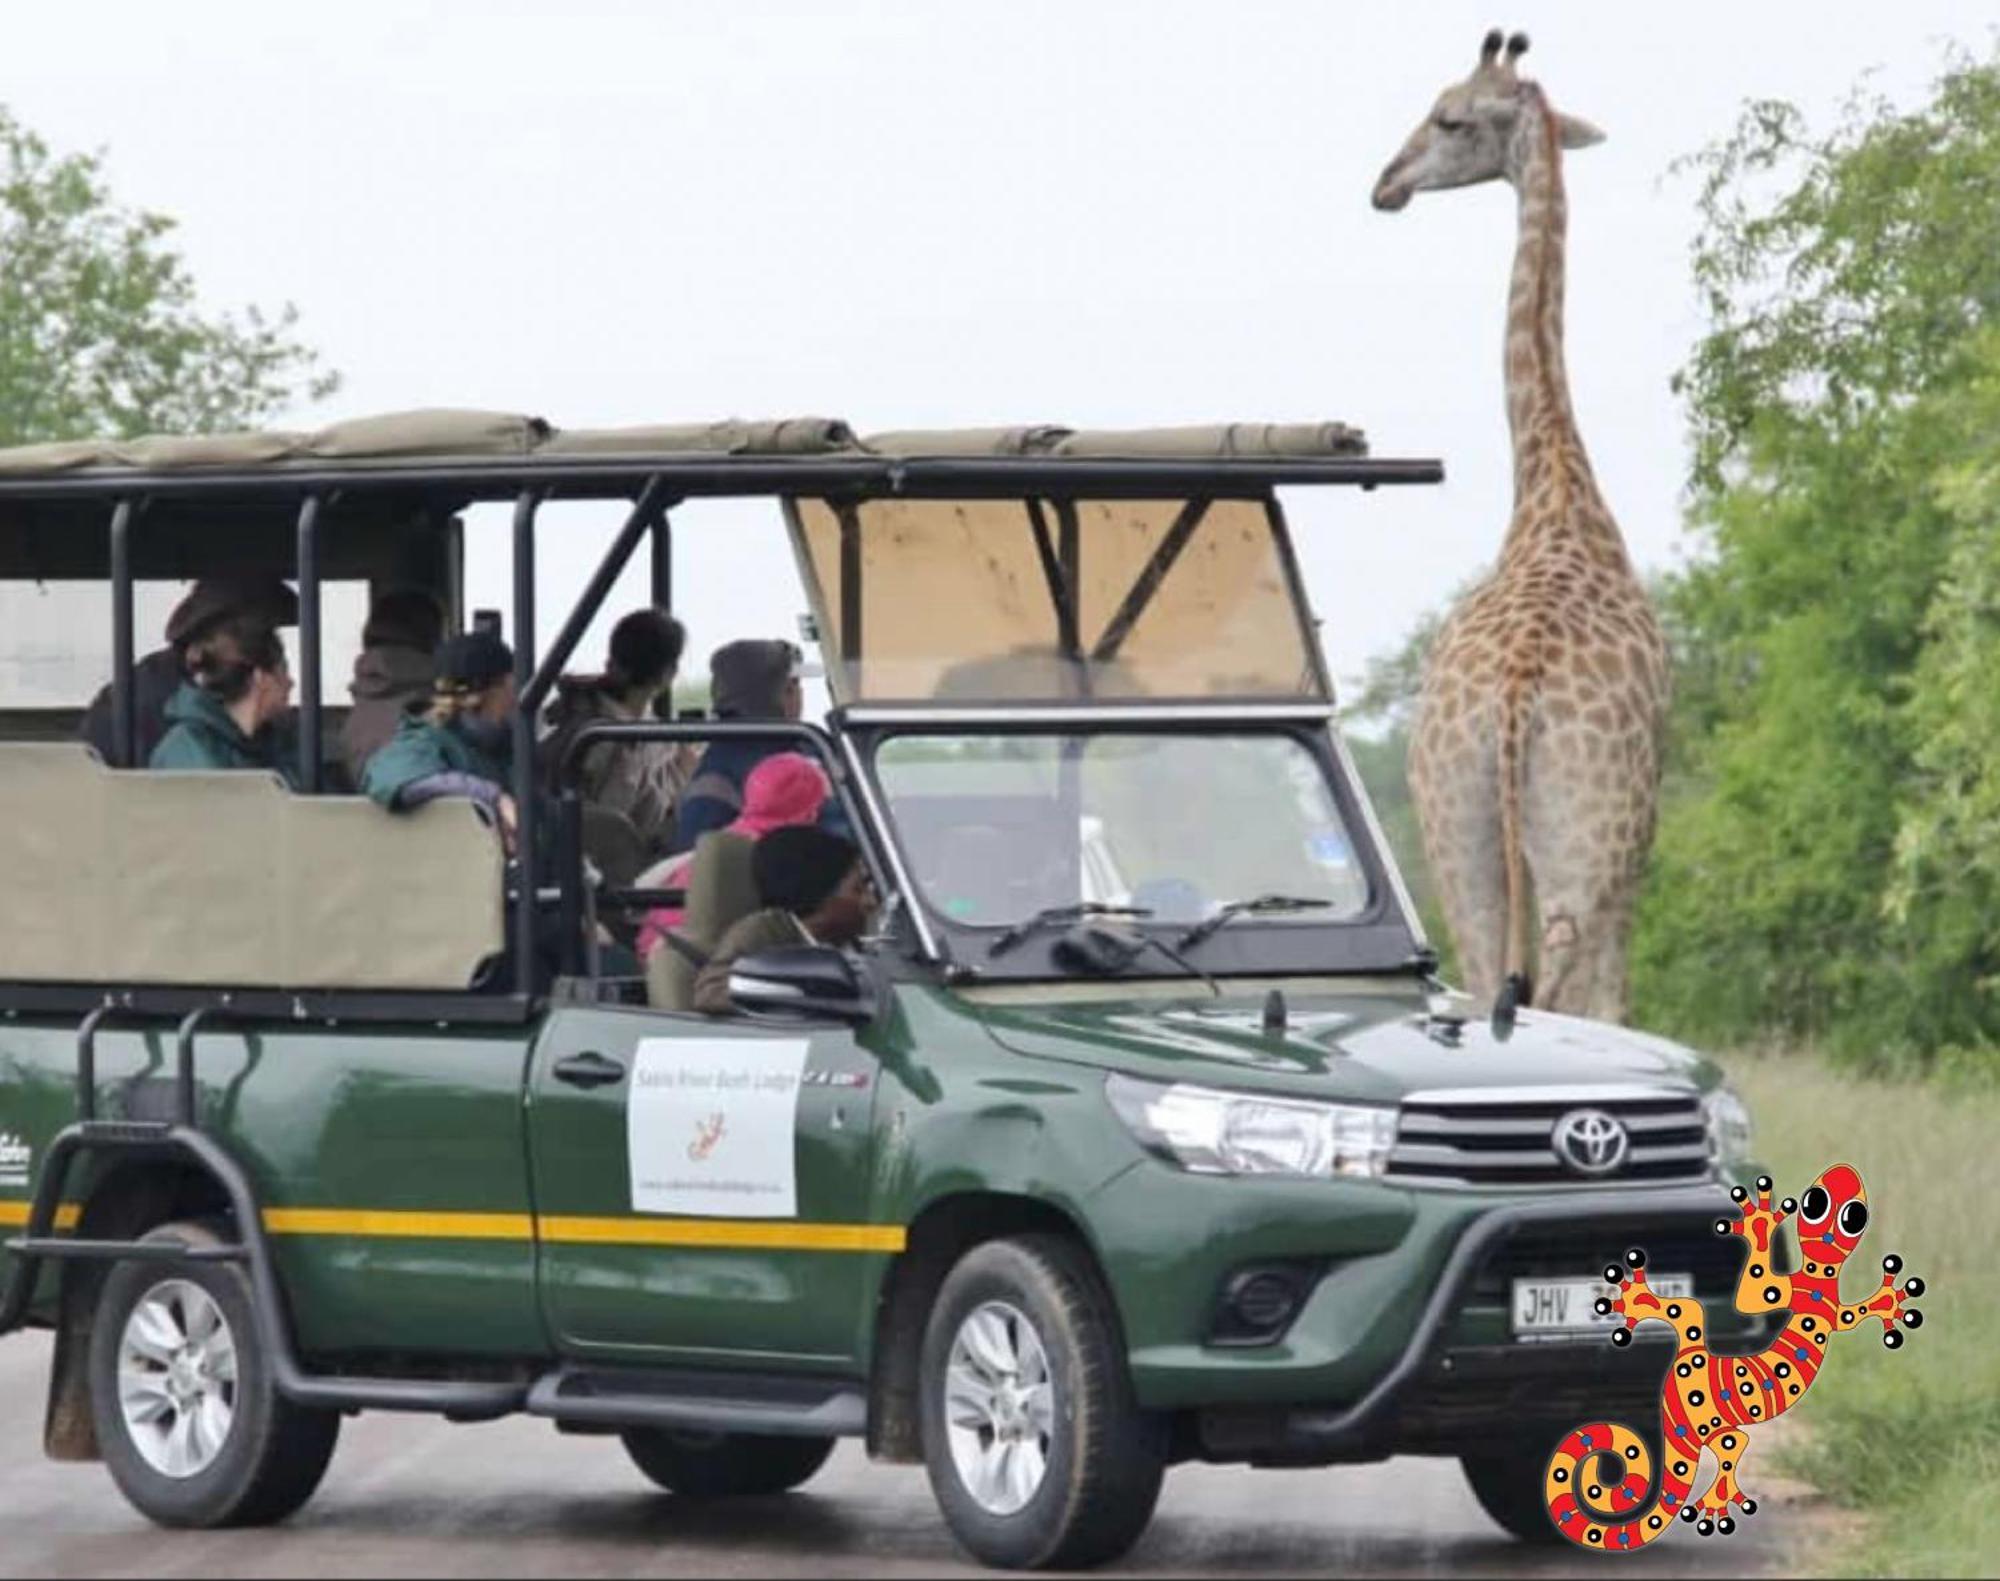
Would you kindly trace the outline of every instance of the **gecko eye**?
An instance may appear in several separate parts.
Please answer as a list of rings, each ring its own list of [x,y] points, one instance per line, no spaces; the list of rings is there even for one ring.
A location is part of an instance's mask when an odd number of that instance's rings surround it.
[[[1838,1218],[1838,1227],[1843,1234],[1850,1237],[1858,1237],[1865,1229],[1868,1219],[1868,1210],[1865,1203],[1857,1200],[1848,1202],[1841,1208]]]
[[[1800,1206],[1800,1220],[1808,1224],[1815,1224],[1825,1221],[1831,1209],[1830,1195],[1822,1186],[1814,1185],[1803,1194]]]

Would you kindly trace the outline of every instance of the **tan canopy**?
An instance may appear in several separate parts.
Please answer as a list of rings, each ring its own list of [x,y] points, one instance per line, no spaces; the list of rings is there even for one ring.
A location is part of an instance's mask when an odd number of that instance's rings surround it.
[[[1252,423],[1121,431],[1073,430],[1056,425],[882,433],[863,441],[839,419],[813,418],[645,426],[597,430],[559,430],[540,418],[472,410],[430,409],[352,419],[310,432],[280,431],[68,441],[0,448],[0,478],[107,469],[158,471],[204,468],[240,469],[299,463],[389,463],[520,457],[743,455],[748,456],[878,455],[903,458],[1020,456],[1161,459],[1360,457],[1368,452],[1361,432],[1341,423],[1282,424]]]

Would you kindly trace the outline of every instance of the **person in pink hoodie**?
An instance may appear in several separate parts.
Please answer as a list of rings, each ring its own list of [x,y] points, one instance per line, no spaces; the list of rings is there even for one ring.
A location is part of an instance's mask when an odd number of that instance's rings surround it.
[[[744,781],[742,811],[718,833],[754,842],[775,829],[816,823],[832,791],[824,770],[813,759],[797,752],[780,752],[763,759],[752,768]],[[639,933],[638,952],[643,961],[684,918],[684,907],[660,907],[649,911]],[[694,856],[692,849],[669,858],[640,876],[638,888],[684,889]]]

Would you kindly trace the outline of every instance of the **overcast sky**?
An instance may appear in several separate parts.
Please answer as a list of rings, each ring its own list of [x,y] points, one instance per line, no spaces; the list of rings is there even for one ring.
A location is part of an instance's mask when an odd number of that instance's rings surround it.
[[[1982,42],[1979,8],[1966,4],[1686,3],[1664,8],[1574,3],[1371,5],[1244,0],[1223,4],[702,0],[697,3],[184,0],[172,5],[10,5],[1,98],[58,147],[104,147],[119,198],[178,217],[180,243],[211,305],[296,302],[303,333],[346,378],[340,395],[291,423],[433,404],[534,412],[564,427],[819,412],[871,429],[1029,421],[1105,426],[1334,417],[1364,426],[1378,455],[1441,455],[1450,479],[1442,489],[1287,496],[1335,673],[1348,677],[1494,556],[1510,503],[1499,349],[1514,207],[1501,187],[1423,195],[1396,217],[1368,207],[1374,176],[1495,22],[1533,34],[1527,69],[1609,140],[1571,158],[1570,368],[1586,443],[1637,559],[1652,567],[1681,554],[1682,417],[1668,383],[1699,329],[1688,278],[1692,193],[1666,166],[1726,131],[1746,97],[1785,96],[1823,117],[1866,68],[1899,99],[1934,77],[1946,41]],[[789,630],[802,603],[774,515],[691,506],[679,584],[697,655],[738,634]],[[605,534],[586,523],[545,538],[543,599],[564,601],[586,577]],[[476,543],[473,598],[503,602],[505,554]]]

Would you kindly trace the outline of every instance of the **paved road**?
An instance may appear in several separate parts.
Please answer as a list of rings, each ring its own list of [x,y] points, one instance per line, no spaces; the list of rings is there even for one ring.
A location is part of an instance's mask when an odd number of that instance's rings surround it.
[[[158,1532],[125,1506],[101,1466],[49,1464],[39,1447],[47,1342],[39,1334],[0,1341],[0,1507],[6,1522],[0,1569],[13,1576],[511,1576],[937,1575],[970,1573],[937,1516],[922,1469],[873,1465],[848,1445],[804,1491],[786,1498],[698,1508],[652,1491],[611,1439],[561,1437],[545,1424],[521,1420],[458,1428],[426,1419],[370,1416],[349,1420],[328,1479],[313,1502],[287,1526],[260,1532],[196,1534]],[[1121,1571],[1159,1573],[1565,1576],[1727,1574],[1795,1570],[1809,1516],[1796,1498],[1776,1497],[1729,1542],[1681,1533],[1632,1559],[1527,1550],[1500,1535],[1474,1503],[1452,1461],[1408,1460],[1303,1474],[1187,1466],[1170,1473],[1157,1520]]]

